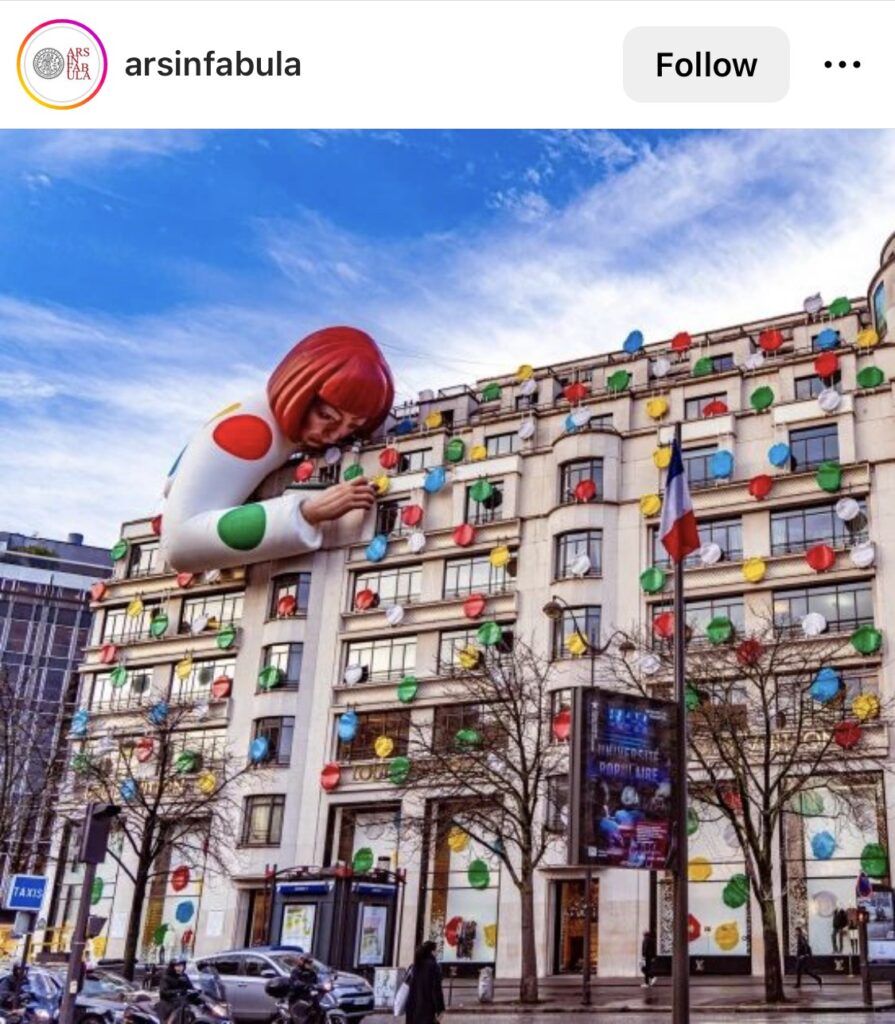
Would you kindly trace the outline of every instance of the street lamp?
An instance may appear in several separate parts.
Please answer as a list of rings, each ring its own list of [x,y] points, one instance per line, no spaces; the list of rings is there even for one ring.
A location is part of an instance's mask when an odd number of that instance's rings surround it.
[[[563,598],[552,595],[550,601],[542,607],[543,614],[554,623],[561,622],[567,612],[570,617],[576,633],[584,644],[582,653],[590,656],[590,670],[589,689],[595,685],[597,659],[608,651],[616,637],[624,635],[615,630],[602,646],[595,642],[592,632],[587,637],[581,630],[575,611]],[[573,690],[573,724],[570,755],[570,781],[569,800],[571,809],[580,808],[580,788],[583,751],[582,750],[580,722],[584,713],[580,687]],[[592,1005],[591,979],[592,867],[588,862],[585,866],[584,931],[582,985],[582,1006]],[[579,826],[569,814],[570,826],[568,840],[569,854],[574,850],[577,856]],[[634,648],[626,637],[618,647],[625,654]]]

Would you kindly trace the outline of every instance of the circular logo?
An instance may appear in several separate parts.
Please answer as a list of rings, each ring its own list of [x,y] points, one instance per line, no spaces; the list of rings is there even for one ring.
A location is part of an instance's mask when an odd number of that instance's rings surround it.
[[[104,83],[107,71],[107,55],[102,42],[92,30],[82,23],[66,19],[58,19],[41,23],[25,37],[19,49],[17,67],[19,80],[30,97],[40,104],[53,109],[70,109],[83,105],[96,95]]]

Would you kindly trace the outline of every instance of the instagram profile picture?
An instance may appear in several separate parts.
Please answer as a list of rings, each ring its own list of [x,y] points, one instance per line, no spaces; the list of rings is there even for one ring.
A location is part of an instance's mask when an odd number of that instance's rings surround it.
[[[39,24],[24,38],[19,49],[17,63],[18,77],[24,89],[35,102],[53,109],[73,109],[86,103],[98,93],[105,80],[108,62],[104,45],[95,32],[83,23],[65,19],[57,19]]]

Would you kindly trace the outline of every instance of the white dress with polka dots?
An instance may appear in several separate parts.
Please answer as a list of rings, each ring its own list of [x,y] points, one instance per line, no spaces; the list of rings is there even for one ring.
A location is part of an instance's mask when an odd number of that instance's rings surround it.
[[[224,409],[206,424],[182,452],[170,473],[165,491],[167,498],[162,520],[161,549],[168,564],[177,572],[198,572],[284,558],[318,549],[322,541],[321,531],[305,522],[300,509],[308,494],[291,490],[276,498],[244,504],[268,475],[282,467],[297,446],[282,433],[269,407],[266,392]]]

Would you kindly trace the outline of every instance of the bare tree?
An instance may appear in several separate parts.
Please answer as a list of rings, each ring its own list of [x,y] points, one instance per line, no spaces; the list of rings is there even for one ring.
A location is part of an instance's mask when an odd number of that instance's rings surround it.
[[[227,870],[227,852],[234,846],[240,813],[239,791],[249,775],[257,779],[258,764],[227,749],[222,729],[215,750],[204,750],[195,727],[208,705],[184,703],[175,706],[159,703],[141,711],[138,719],[131,719],[126,734],[92,740],[73,756],[72,769],[84,784],[90,799],[115,803],[124,806],[112,829],[121,842],[110,843],[109,854],[134,886],[126,934],[123,974],[132,979],[137,955],[144,903],[153,878],[165,872],[173,855],[194,859],[199,855],[216,870]]]
[[[694,798],[732,828],[743,854],[748,882],[759,903],[763,939],[765,998],[770,1004],[784,1001],[780,932],[775,902],[774,876],[784,815],[800,814],[804,795],[821,787],[832,772],[842,772],[844,757],[856,768],[884,761],[887,744],[885,728],[873,731],[874,722],[865,718],[879,715],[880,706],[871,699],[858,713],[848,705],[839,672],[851,649],[846,637],[807,637],[765,621],[758,630],[745,636],[724,637],[724,622],[719,626],[721,643],[688,640],[686,660],[687,700],[689,711],[689,782]],[[671,696],[672,642],[659,640],[651,629],[624,632],[622,643],[603,655],[599,673],[617,686],[655,696]]]
[[[0,862],[4,874],[38,867],[48,854],[49,814],[56,801],[48,798],[48,793],[55,793],[63,767],[65,749],[61,737],[65,709],[62,700],[52,702],[34,698],[25,680],[0,665]]]
[[[476,666],[456,673],[457,681],[462,685],[463,703],[471,712],[455,732],[445,736],[443,728],[414,725],[410,733],[414,768],[403,786],[454,810],[447,825],[461,829],[498,858],[518,892],[520,902],[522,955],[519,997],[523,1003],[538,1001],[538,968],[534,929],[534,876],[557,836],[546,824],[550,778],[566,771],[565,747],[551,741],[552,705],[548,684],[552,666],[517,638],[512,653],[496,653],[494,647],[479,652]],[[423,820],[401,819],[405,833],[424,834]]]

